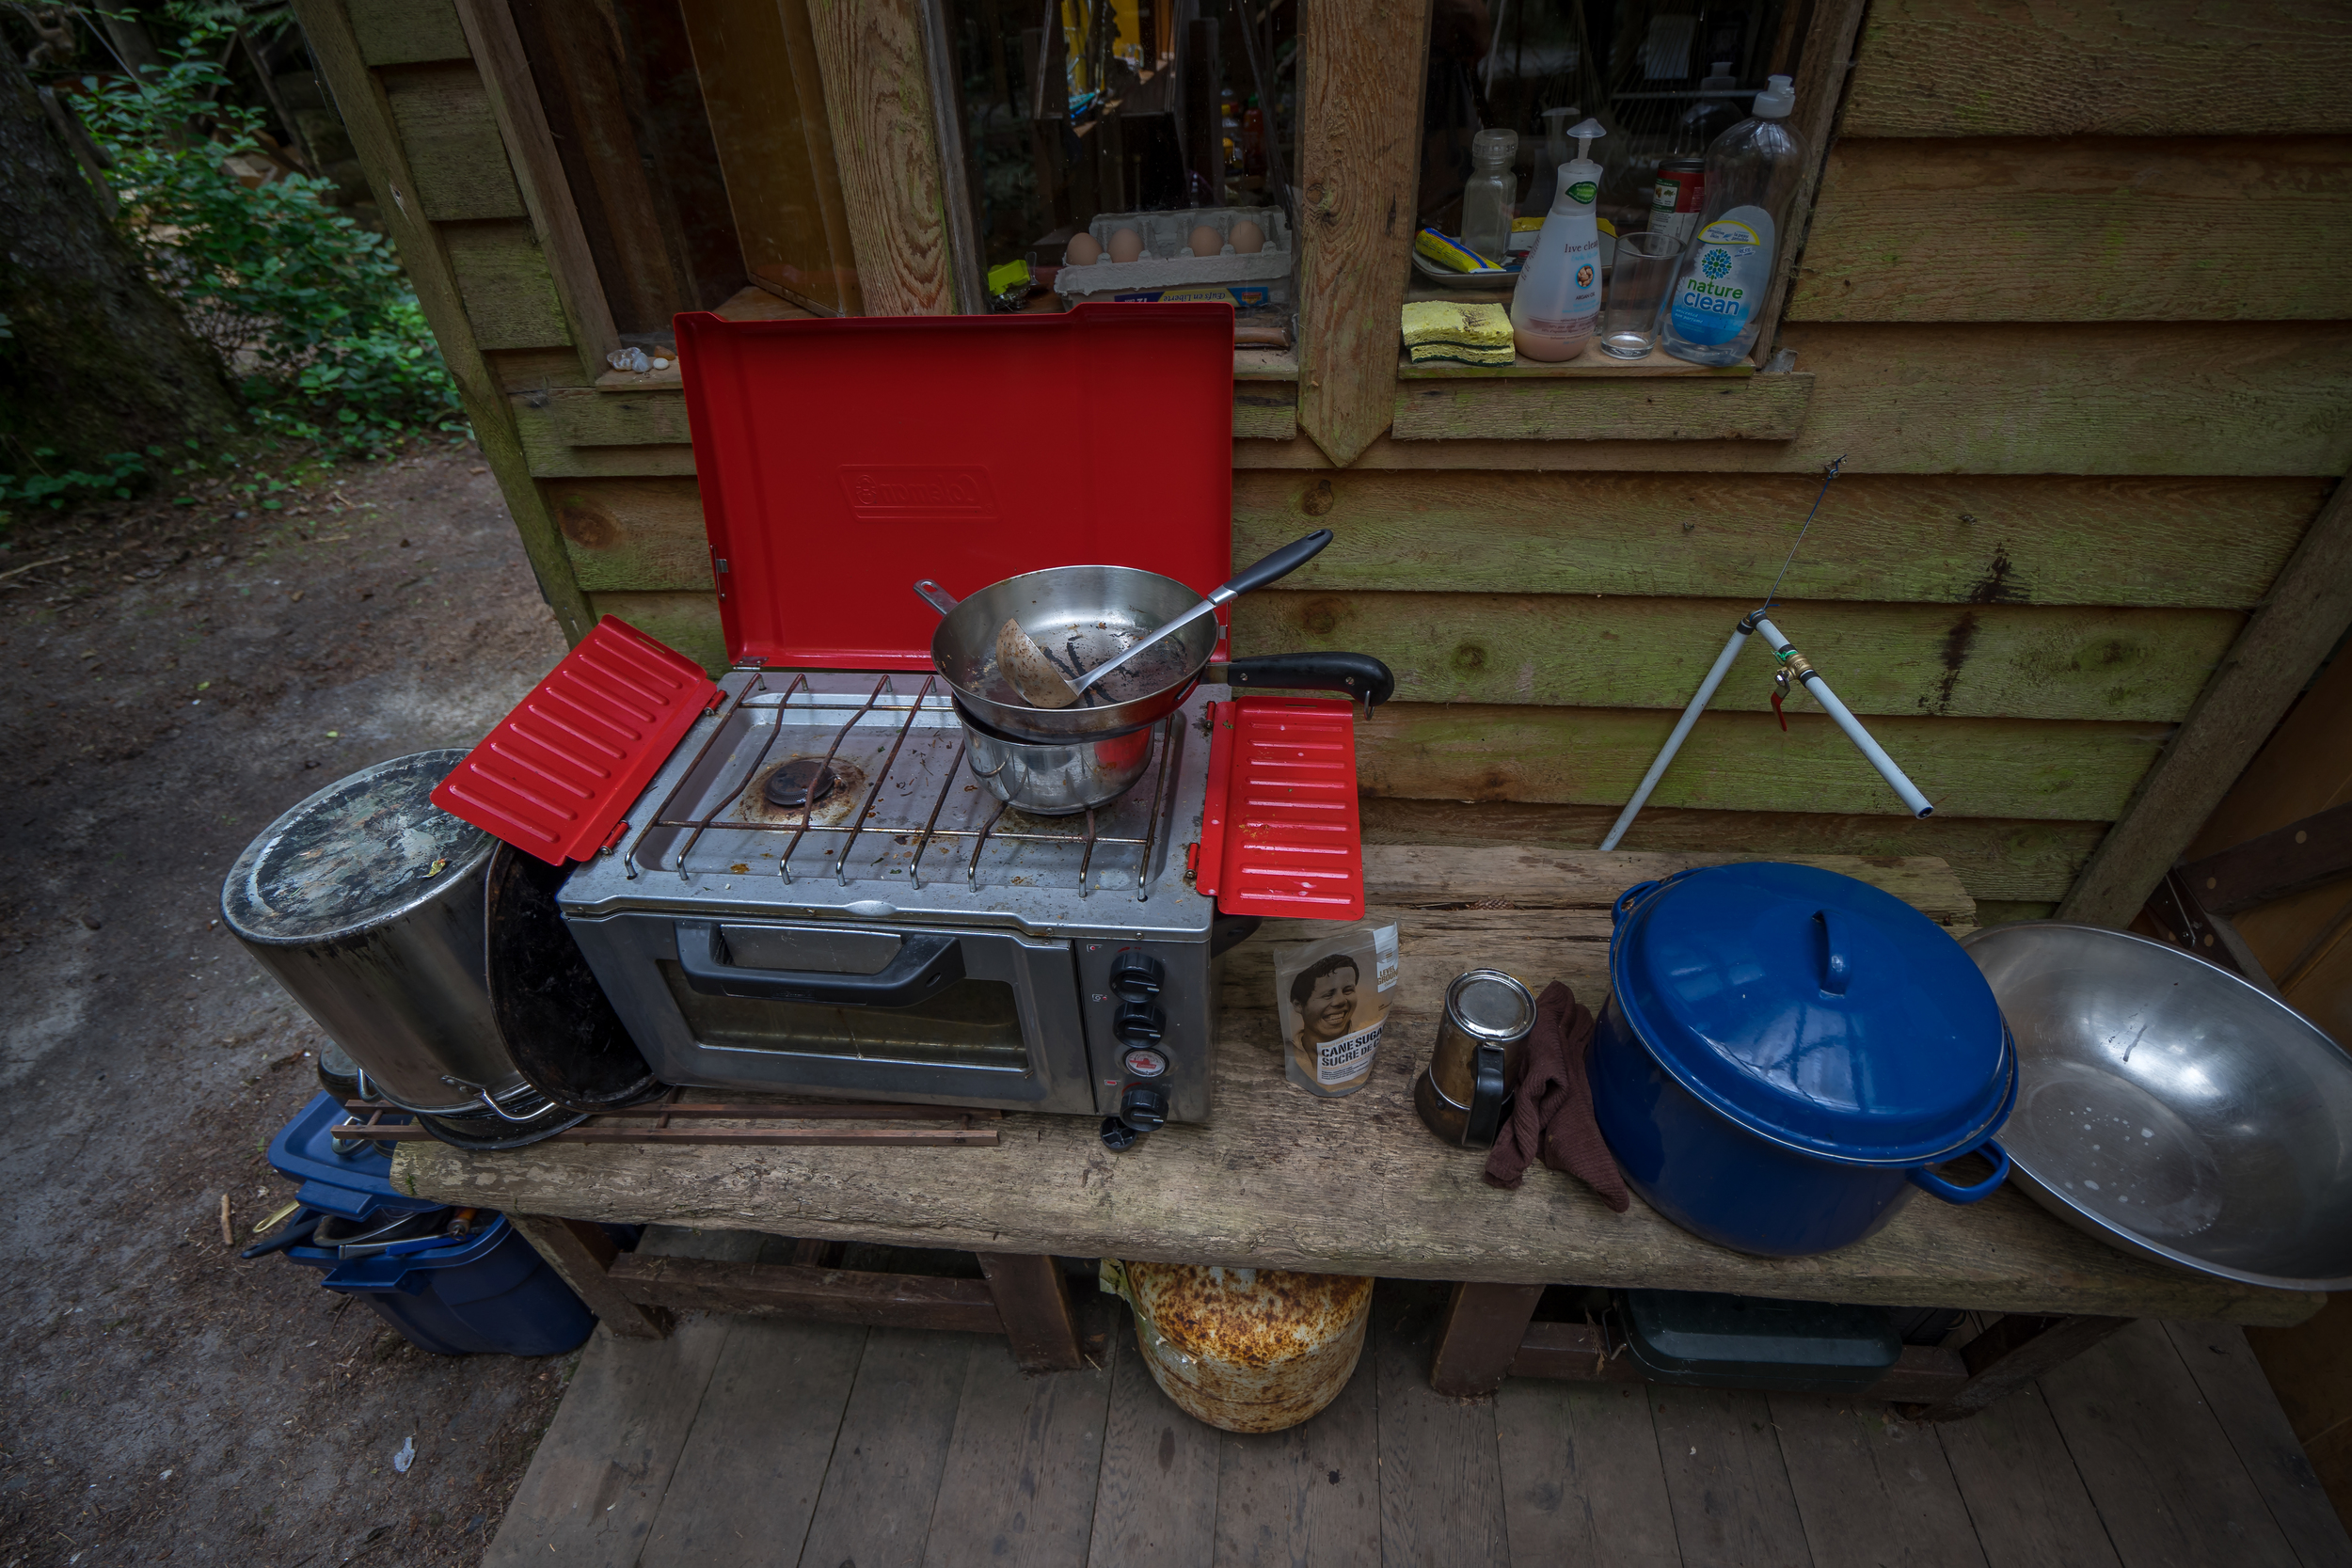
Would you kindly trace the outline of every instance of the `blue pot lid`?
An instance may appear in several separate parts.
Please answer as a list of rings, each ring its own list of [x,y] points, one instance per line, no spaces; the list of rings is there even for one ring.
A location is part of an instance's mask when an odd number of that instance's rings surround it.
[[[1689,1090],[1741,1126],[1775,1142],[1845,1163],[1914,1165],[1964,1150],[1997,1128],[2010,1102],[2016,1057],[1990,985],[1956,940],[1909,905],[1861,881],[1812,866],[1753,862],[1688,871],[1622,900],[1610,955],[1616,1004],[1663,1069]]]

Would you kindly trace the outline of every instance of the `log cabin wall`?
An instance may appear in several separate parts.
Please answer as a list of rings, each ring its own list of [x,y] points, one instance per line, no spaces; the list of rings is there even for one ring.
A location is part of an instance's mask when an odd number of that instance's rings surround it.
[[[1915,823],[1815,706],[1793,702],[1786,735],[1769,711],[1769,659],[1751,651],[1661,786],[1627,847],[1945,856],[1993,919],[2046,912],[2063,897],[2296,554],[2352,456],[2352,316],[2331,270],[2352,233],[2352,19],[2286,0],[2229,5],[1820,0],[1810,25],[1799,112],[1817,137],[1836,126],[1773,355],[1759,372],[1576,377],[1396,365],[1404,242],[1384,195],[1408,181],[1421,15],[1337,25],[1338,8],[1309,6],[1301,135],[1303,340],[1296,353],[1236,355],[1235,558],[1327,525],[1341,542],[1282,587],[1235,605],[1236,652],[1360,647],[1396,667],[1399,698],[1359,732],[1367,835],[1389,842],[1597,844],[1739,616],[1764,594],[1833,457],[1846,462],[1781,593],[1783,625],[1939,807]],[[502,1],[302,0],[300,8],[558,616],[574,636],[609,612],[711,662],[721,657],[681,394],[660,382],[596,385],[611,325],[566,288],[560,180],[533,168],[492,37]],[[829,100],[848,69],[882,70],[892,90],[828,103],[854,214],[862,163],[897,171],[888,270],[866,264],[881,241],[854,233],[867,309],[953,309],[944,243],[942,214],[914,0],[851,8],[810,0]]]

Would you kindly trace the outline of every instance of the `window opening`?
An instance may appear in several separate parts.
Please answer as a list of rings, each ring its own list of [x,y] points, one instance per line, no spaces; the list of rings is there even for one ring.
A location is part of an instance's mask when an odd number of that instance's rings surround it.
[[[1215,299],[1233,304],[1240,323],[1289,338],[1294,322],[1298,0],[947,0],[970,203],[993,309],[1056,310],[1091,300]]]
[[[1407,300],[1494,304],[1510,310],[1530,252],[1556,198],[1558,169],[1579,155],[1573,129],[1589,119],[1602,127],[1588,154],[1601,167],[1594,205],[1602,291],[1612,281],[1619,236],[1654,230],[1665,240],[1635,248],[1643,254],[1686,246],[1702,214],[1705,154],[1724,132],[1744,119],[1771,76],[1793,74],[1807,7],[1793,0],[1436,0],[1424,87],[1416,222]],[[1607,365],[1596,337],[1575,363]]]

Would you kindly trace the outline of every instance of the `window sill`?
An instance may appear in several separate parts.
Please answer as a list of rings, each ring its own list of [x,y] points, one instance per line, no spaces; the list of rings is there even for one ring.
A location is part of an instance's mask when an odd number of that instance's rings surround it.
[[[1756,375],[1758,368],[1750,360],[1721,368],[1693,365],[1655,349],[1641,360],[1627,360],[1609,356],[1589,345],[1577,358],[1563,362],[1545,362],[1516,356],[1511,365],[1476,365],[1449,361],[1412,363],[1408,353],[1400,352],[1397,375],[1402,379],[1567,378],[1655,377],[1734,379]]]

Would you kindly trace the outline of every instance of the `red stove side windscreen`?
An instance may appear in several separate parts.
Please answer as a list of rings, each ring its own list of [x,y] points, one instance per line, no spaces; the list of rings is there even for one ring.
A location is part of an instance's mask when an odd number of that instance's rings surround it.
[[[1351,703],[1252,695],[1211,705],[1212,747],[1202,832],[1194,858],[1195,886],[1228,914],[1349,920],[1362,917],[1366,896]]]
[[[1060,314],[730,322],[706,312],[675,318],[697,471],[727,655],[789,668],[927,669],[938,613],[912,593],[914,581],[932,578],[960,598],[1017,573],[1073,564],[1118,564],[1157,572],[1206,593],[1232,575],[1232,321],[1224,304],[1089,305]]]
[[[709,706],[718,689],[694,661],[608,615],[464,759],[429,797],[437,807],[554,865],[587,859],[612,840],[625,812],[645,787],[697,717]]]

